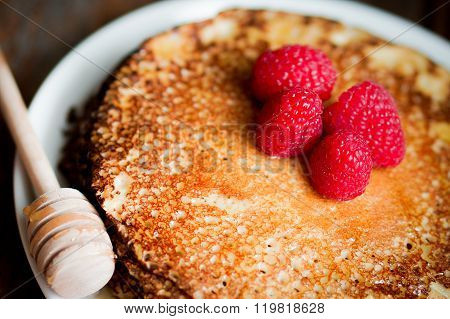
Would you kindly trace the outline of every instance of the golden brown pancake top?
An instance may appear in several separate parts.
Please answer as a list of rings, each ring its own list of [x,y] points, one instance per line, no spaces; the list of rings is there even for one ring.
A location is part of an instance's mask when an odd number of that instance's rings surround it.
[[[446,296],[450,285],[449,226],[449,99],[450,74],[414,50],[392,44],[357,29],[326,19],[272,11],[232,10],[204,22],[185,25],[151,38],[117,70],[94,117],[90,146],[92,187],[107,217],[118,231],[116,240],[129,248],[129,252],[118,253],[140,290],[134,296],[226,298],[249,297],[255,298],[346,297],[409,297]],[[306,167],[300,166],[300,160],[271,158],[260,152],[253,145],[252,123],[259,107],[249,94],[248,83],[253,62],[265,50],[296,43],[309,45],[327,52],[339,74],[330,103],[347,88],[360,81],[372,80],[384,85],[396,99],[407,141],[406,157],[398,167],[374,170],[367,191],[361,196],[346,203],[321,198],[309,185]]]

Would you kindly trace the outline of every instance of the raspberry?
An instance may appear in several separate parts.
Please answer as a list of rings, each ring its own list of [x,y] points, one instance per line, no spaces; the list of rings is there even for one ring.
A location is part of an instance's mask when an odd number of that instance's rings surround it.
[[[325,197],[343,201],[352,199],[362,194],[368,184],[372,168],[372,161],[369,147],[363,138],[356,133],[349,131],[339,131],[325,137],[313,150],[309,158],[309,162],[311,173],[311,182],[316,191]]]
[[[394,100],[387,90],[375,83],[366,81],[354,86],[342,93],[337,102],[326,108],[324,112],[324,130],[329,133],[342,129],[349,129],[359,133],[367,142],[372,153],[372,158],[375,166],[381,167],[394,166],[399,165],[405,154],[405,140],[396,106]]]
[[[323,109],[322,102],[318,95],[312,91],[300,88],[295,88],[274,97],[268,100],[260,112],[257,118],[258,127],[256,137],[257,147],[270,156],[286,157],[296,156],[303,151],[307,152],[320,137],[322,130],[322,121],[321,117]]]
[[[266,51],[259,57],[254,66],[252,80],[252,89],[255,96],[262,101],[266,100],[270,97],[287,89],[295,87],[301,87],[312,90],[325,100],[329,98],[336,79],[336,73],[329,58],[321,51],[307,46],[295,45],[286,46],[274,51]]]

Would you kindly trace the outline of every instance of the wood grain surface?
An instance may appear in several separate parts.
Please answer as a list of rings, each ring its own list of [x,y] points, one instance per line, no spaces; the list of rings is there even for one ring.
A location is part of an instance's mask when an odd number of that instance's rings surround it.
[[[109,21],[129,11],[154,1],[133,0],[0,0],[0,44],[10,63],[26,103],[29,103],[40,84],[58,61],[69,51],[68,47],[41,29],[37,25],[41,26],[71,46],[75,45],[88,35]],[[21,244],[15,219],[12,186],[12,168],[15,149],[4,122],[0,118],[0,201],[2,205],[0,224],[0,280],[0,298],[44,298],[32,275]],[[393,0],[368,0],[361,1],[417,22],[438,7],[445,4],[448,0],[413,0],[409,1]],[[450,35],[450,4],[449,3],[419,23],[448,39]]]

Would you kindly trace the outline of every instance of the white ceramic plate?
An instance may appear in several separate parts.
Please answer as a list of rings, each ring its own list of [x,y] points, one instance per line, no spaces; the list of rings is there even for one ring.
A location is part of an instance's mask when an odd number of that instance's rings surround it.
[[[394,42],[404,44],[420,51],[442,66],[450,70],[450,45],[443,39],[409,21],[370,7],[353,2],[325,0],[304,1],[288,0],[188,0],[172,0],[149,5],[128,14],[108,24],[87,38],[72,51],[67,54],[48,76],[36,94],[31,104],[29,113],[32,124],[43,145],[52,165],[56,168],[64,141],[63,131],[66,126],[66,117],[69,110],[75,106],[81,107],[87,99],[95,94],[101,84],[118,63],[146,38],[180,24],[210,18],[225,9],[234,7],[261,8],[269,8],[331,18],[368,31],[388,40],[395,38]],[[38,275],[35,263],[29,256],[25,220],[21,210],[34,199],[29,182],[19,161],[16,157],[14,168],[14,196],[18,226],[23,244],[32,269],[46,298],[59,298],[47,285],[42,277]],[[110,296],[109,290],[105,289],[91,297],[98,298]]]

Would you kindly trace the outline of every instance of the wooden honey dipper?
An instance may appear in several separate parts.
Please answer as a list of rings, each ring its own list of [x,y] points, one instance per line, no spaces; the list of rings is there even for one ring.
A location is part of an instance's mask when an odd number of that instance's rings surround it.
[[[59,295],[66,298],[81,298],[96,292],[102,288],[110,279],[114,270],[114,255],[111,242],[103,223],[96,211],[83,194],[77,190],[69,188],[61,188],[46,156],[35,134],[29,121],[25,105],[13,76],[4,56],[0,48],[0,108],[14,140],[20,157],[29,176],[35,191],[39,197],[28,206],[24,208],[24,212],[28,219],[27,230],[30,243],[30,252],[36,262],[38,270],[44,275],[50,287]]]

